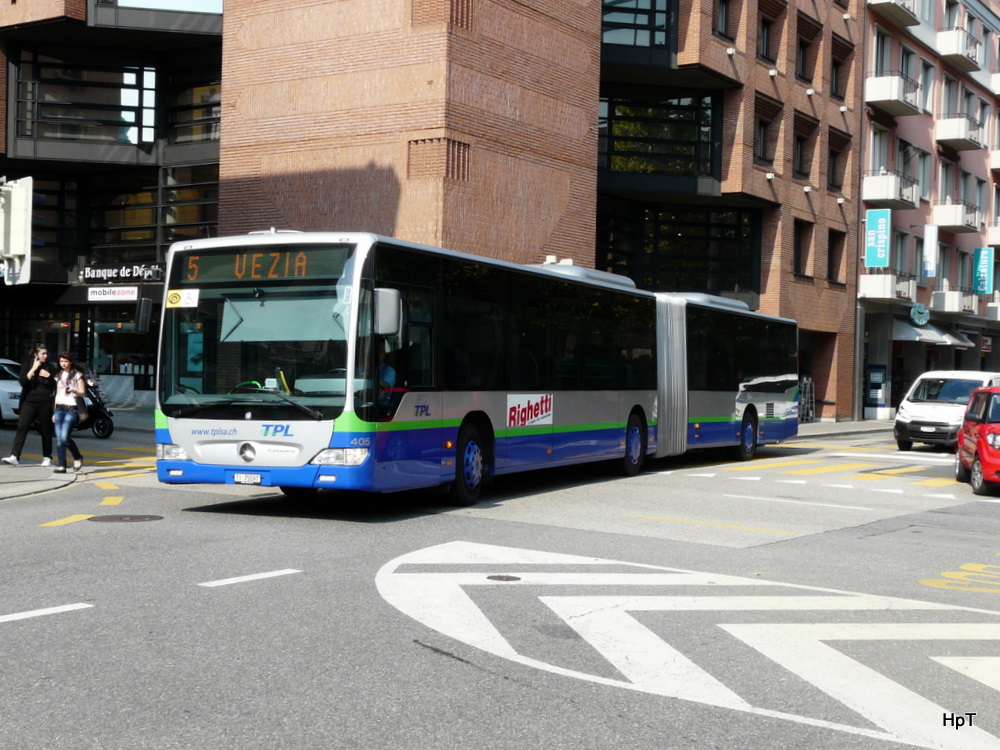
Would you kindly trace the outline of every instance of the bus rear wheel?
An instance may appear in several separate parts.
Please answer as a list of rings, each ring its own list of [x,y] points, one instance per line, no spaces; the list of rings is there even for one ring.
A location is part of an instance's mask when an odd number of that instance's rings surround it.
[[[474,424],[466,424],[460,429],[456,448],[456,475],[451,487],[451,500],[455,506],[468,506],[474,504],[479,498],[487,470],[486,456],[479,430]]]
[[[739,437],[739,444],[734,447],[734,456],[739,460],[750,460],[755,456],[757,449],[757,425],[756,420],[752,414],[748,414],[743,416]]]
[[[638,415],[633,413],[629,418],[626,428],[625,437],[625,454],[621,463],[621,471],[626,476],[636,476],[641,470],[644,463],[646,443],[644,425]]]

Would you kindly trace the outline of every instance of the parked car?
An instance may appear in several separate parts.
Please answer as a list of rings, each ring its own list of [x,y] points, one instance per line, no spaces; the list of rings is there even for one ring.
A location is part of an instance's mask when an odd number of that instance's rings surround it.
[[[953,448],[971,394],[975,389],[988,385],[1000,385],[1000,373],[969,370],[942,370],[925,372],[916,379],[901,402],[894,421],[894,434],[899,450],[908,452],[916,442]]]
[[[17,421],[21,388],[19,381],[20,364],[11,360],[0,358],[0,424]]]
[[[957,481],[970,483],[974,493],[978,495],[988,494],[1000,481],[1000,387],[992,386],[975,389],[966,409],[957,437],[955,461],[955,477]]]

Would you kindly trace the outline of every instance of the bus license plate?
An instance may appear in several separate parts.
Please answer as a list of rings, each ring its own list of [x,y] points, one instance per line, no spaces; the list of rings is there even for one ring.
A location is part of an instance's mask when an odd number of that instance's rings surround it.
[[[259,485],[262,481],[262,477],[260,474],[242,473],[234,473],[234,483],[239,484],[244,484]]]

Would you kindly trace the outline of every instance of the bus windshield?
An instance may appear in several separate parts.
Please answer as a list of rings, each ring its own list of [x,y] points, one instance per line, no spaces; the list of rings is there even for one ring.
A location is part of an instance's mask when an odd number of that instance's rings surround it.
[[[207,419],[229,417],[251,410],[274,419],[333,419],[343,411],[347,396],[348,340],[352,327],[352,293],[353,245],[272,246],[264,251],[235,247],[193,255],[178,253],[171,263],[163,325],[159,394],[162,411],[168,415]]]

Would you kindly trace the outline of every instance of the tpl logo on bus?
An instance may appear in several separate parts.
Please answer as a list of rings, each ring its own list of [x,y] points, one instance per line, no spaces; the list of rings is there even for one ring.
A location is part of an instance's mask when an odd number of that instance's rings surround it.
[[[294,437],[290,424],[262,424],[262,437]]]

